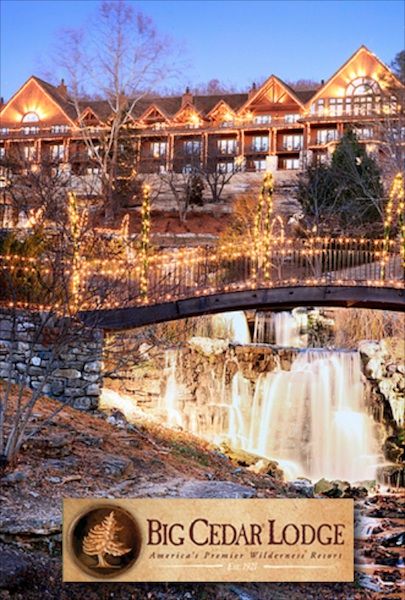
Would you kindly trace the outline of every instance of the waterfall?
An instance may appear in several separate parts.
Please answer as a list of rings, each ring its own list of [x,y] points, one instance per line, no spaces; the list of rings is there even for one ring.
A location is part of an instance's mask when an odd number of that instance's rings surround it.
[[[179,389],[181,382],[176,381],[176,360],[172,351],[166,367],[167,379],[166,390],[163,400],[169,425],[181,426],[215,443],[227,441],[230,445],[279,462],[287,477],[307,476],[313,480],[323,478],[356,481],[375,478],[377,460],[373,421],[366,410],[359,352],[307,350],[298,353],[289,372],[281,369],[260,374],[255,382],[246,379],[238,369],[229,383],[225,384],[226,362],[222,378],[215,374],[215,370],[208,368],[203,388],[192,401],[179,402]]]
[[[305,475],[314,480],[324,477],[331,479],[343,479],[354,481],[375,478],[376,459],[372,417],[367,414],[361,372],[360,355],[356,352],[310,350],[300,353],[293,363],[290,372],[280,371],[261,375],[252,400],[252,416],[248,450],[289,464],[295,465],[301,475]]]
[[[262,312],[258,311],[255,316],[254,331],[253,339],[255,343],[272,343],[279,346],[301,348],[305,345],[305,338],[301,334],[302,320],[302,315],[286,311],[273,313],[271,312]],[[305,325],[306,323],[306,313],[305,315]]]
[[[211,317],[212,321],[212,337],[226,339],[233,343],[242,344],[247,344],[251,342],[250,333],[245,314],[243,311],[234,311],[230,312],[226,312],[214,315]]]
[[[164,416],[167,423],[170,427],[180,427],[183,425],[183,421],[181,413],[179,409],[179,399],[180,391],[176,379],[176,374],[177,352],[174,350],[168,350],[165,355],[165,360],[166,362],[164,371],[166,378],[166,386],[165,391],[160,408]]]

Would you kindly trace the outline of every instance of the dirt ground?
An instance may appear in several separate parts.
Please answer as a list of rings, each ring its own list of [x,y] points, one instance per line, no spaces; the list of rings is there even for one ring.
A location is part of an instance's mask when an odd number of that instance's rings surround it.
[[[263,497],[297,497],[288,485],[267,475],[257,475],[233,462],[209,444],[182,432],[174,432],[149,421],[130,426],[118,415],[87,414],[67,407],[55,417],[53,423],[26,443],[15,465],[3,473],[0,479],[0,598],[20,600],[48,599],[75,600],[109,599],[182,600],[274,600],[383,599],[384,595],[366,591],[357,584],[113,584],[63,584],[61,578],[61,510],[63,497],[102,497],[106,498],[182,496],[183,487],[193,481],[202,485],[217,482],[218,489],[230,482],[248,496]],[[42,398],[35,407],[33,429],[49,416],[57,404],[49,399]]]

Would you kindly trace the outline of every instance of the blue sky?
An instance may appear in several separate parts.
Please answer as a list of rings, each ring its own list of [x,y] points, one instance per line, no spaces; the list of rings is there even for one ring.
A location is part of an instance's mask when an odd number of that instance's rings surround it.
[[[402,0],[286,0],[282,1],[184,0],[145,0],[132,3],[151,17],[160,31],[171,36],[183,48],[182,53],[188,65],[178,86],[203,82],[216,78],[239,87],[245,87],[274,73],[283,79],[292,81],[302,78],[319,80],[328,78],[361,44],[365,44],[384,61],[389,63],[398,51],[404,48],[404,4]],[[97,7],[98,0],[1,0],[1,44],[0,81],[1,95],[8,99],[31,74],[44,75],[58,30],[64,27],[74,27],[86,21]]]

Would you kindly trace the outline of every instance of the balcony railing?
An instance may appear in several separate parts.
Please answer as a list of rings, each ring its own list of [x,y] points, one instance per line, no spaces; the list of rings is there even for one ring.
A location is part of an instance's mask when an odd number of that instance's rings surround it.
[[[277,151],[294,152],[298,152],[302,150],[303,145],[302,143],[296,144],[287,143],[283,143],[283,144],[277,146]]]
[[[269,146],[267,145],[262,145],[252,144],[249,146],[245,147],[245,153],[252,154],[268,153],[269,151]]]

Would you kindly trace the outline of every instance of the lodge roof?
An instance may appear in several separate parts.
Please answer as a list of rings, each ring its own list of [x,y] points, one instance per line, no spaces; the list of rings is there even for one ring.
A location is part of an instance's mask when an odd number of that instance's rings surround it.
[[[48,94],[60,107],[65,113],[68,116],[73,120],[78,117],[75,108],[73,104],[69,99],[64,97],[60,92],[57,87],[36,76],[31,76]]]

